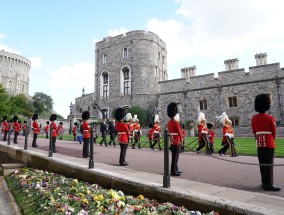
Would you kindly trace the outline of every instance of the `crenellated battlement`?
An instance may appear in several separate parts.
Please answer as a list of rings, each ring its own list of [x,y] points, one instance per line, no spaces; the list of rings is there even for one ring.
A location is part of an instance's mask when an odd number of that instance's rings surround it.
[[[20,55],[4,51],[4,48],[1,52],[0,50],[0,64],[3,61],[8,61],[13,64],[21,64],[27,66],[27,67],[31,67],[31,61],[29,59],[25,58]]]

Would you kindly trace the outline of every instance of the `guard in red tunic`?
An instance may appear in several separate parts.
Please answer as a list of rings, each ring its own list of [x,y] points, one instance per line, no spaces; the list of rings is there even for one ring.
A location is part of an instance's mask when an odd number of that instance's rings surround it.
[[[152,144],[154,131],[153,128],[153,124],[149,124],[149,128],[147,133],[148,135],[149,142],[150,146],[150,148],[152,148]]]
[[[13,116],[13,120],[14,124],[13,122],[14,134],[14,144],[17,144],[18,143],[17,138],[19,134],[21,127],[18,121],[18,116]]]
[[[60,122],[58,127],[59,135],[59,140],[62,140],[63,130],[63,122]]]
[[[214,125],[211,123],[207,123],[208,132],[209,142],[210,140],[209,145],[209,154],[213,154],[214,152],[214,140],[215,136]]]
[[[76,141],[77,132],[77,128],[78,124],[79,123],[75,122],[74,123],[72,131],[74,137],[74,141]]]
[[[167,108],[167,115],[171,118],[167,125],[170,139],[171,149],[172,153],[171,170],[171,175],[174,176],[180,176],[181,172],[178,167],[179,154],[181,149],[182,133],[180,125],[180,123],[174,119],[178,111],[177,104],[175,103],[170,103]]]
[[[26,136],[27,124],[27,122],[25,120],[24,123],[22,127],[23,132],[23,136]]]
[[[40,128],[37,121],[38,117],[38,114],[36,113],[34,114],[33,114],[32,118],[33,122],[32,124],[33,134],[34,134],[33,136],[32,147],[38,147],[37,143],[35,142],[37,142],[37,138],[40,131]]]
[[[154,149],[155,146],[158,142],[159,150],[162,150],[160,143],[160,130],[161,130],[160,126],[159,117],[157,113],[155,116],[153,128],[154,132],[154,142],[151,148]]]
[[[218,153],[221,156],[226,153],[226,152],[229,148],[231,158],[232,157],[236,157],[237,156],[235,147],[234,138],[234,130],[232,126],[232,122],[229,118],[225,112],[224,111],[220,117],[219,116],[220,121],[223,125],[223,137],[222,144],[224,147],[219,150]]]
[[[205,153],[208,154],[209,154],[210,150],[209,149],[210,140],[209,142],[208,131],[205,116],[205,114],[201,112],[199,112],[198,117],[198,129],[199,139],[198,137],[199,146],[196,150],[196,151],[199,155],[201,149],[204,147],[205,147]]]
[[[56,140],[58,133],[58,128],[55,122],[56,118],[57,120],[57,116],[56,114],[52,114],[50,117],[50,128],[52,132],[52,138],[51,136],[52,140],[51,138],[52,144],[52,149],[53,153],[56,153],[57,152],[56,147]]]
[[[44,129],[46,135],[46,139],[48,139],[49,127],[49,121],[47,121]]]
[[[134,115],[133,120],[134,124],[133,122],[134,126],[133,124],[133,130],[134,142],[133,146],[135,146],[135,144],[139,143],[138,148],[141,149],[140,140],[140,131],[141,127],[140,129],[139,118],[138,120],[137,115]]]
[[[89,157],[89,151],[90,135],[91,135],[90,133],[91,129],[89,124],[87,120],[90,118],[90,114],[89,111],[85,111],[82,113],[83,125],[82,123],[83,137],[83,153],[82,151],[83,158],[85,158]]]
[[[273,173],[274,155],[275,147],[276,129],[276,125],[274,119],[274,117],[265,113],[267,111],[270,109],[270,97],[266,94],[258,94],[255,99],[255,111],[260,113],[253,116],[251,123],[252,129],[255,136],[257,147],[257,151],[260,167],[261,178],[262,186],[265,190],[274,191],[280,191],[282,187],[275,186],[273,180]],[[268,164],[268,166],[262,165],[260,164]]]
[[[7,136],[9,129],[9,124],[7,120],[7,116],[3,116],[2,129],[4,133],[3,141],[7,141]]]
[[[122,121],[125,116],[125,110],[121,108],[117,108],[115,112],[115,118],[117,121],[117,123],[115,125],[118,137],[118,141],[120,146],[121,151],[120,152],[119,162],[120,166],[124,166],[128,165],[128,162],[125,161],[126,153],[130,136],[130,132],[127,124]]]

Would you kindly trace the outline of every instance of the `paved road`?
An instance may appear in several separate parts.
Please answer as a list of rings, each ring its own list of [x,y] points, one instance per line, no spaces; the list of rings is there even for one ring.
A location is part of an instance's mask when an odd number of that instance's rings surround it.
[[[179,167],[183,172],[179,178],[183,178],[193,181],[206,183],[243,190],[271,194],[284,197],[284,170],[284,166],[274,167],[274,182],[283,188],[280,192],[270,192],[264,191],[260,186],[260,176],[259,167],[256,165],[248,165],[236,163],[234,162],[258,163],[257,157],[247,156],[240,156],[232,158],[226,155],[221,157],[218,155],[214,155],[213,157],[200,154],[199,155],[193,152],[188,152],[180,154]],[[164,164],[163,161],[163,151],[147,149],[132,149],[129,147],[127,151],[126,159],[129,163],[128,168],[141,171],[154,173],[163,175]],[[94,161],[111,165],[118,165],[119,155],[120,150],[119,146],[115,147],[107,147],[98,145],[94,145]],[[77,142],[69,141],[63,141],[57,140],[57,147],[58,153],[76,157],[82,157],[82,145]],[[39,149],[48,150],[48,140],[44,139],[38,139]],[[275,164],[284,164],[284,158],[275,158]],[[19,146],[23,148],[24,138],[20,136],[19,139]],[[28,144],[30,149],[32,138],[29,138]],[[86,159],[86,163],[88,163],[88,159]]]

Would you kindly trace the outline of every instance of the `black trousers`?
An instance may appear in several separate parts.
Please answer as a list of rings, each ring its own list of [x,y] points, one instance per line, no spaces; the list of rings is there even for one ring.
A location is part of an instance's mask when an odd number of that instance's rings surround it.
[[[224,144],[224,147],[219,150],[218,153],[220,153],[225,154],[228,149],[230,149],[230,155],[231,157],[235,157],[237,155],[236,153],[234,141],[234,138],[231,138],[231,139],[228,137],[226,137],[226,142],[222,144]]]
[[[18,130],[17,132],[16,130],[14,133],[14,143],[18,143],[17,138],[19,134]]]
[[[84,158],[87,158],[89,155],[89,146],[90,138],[83,138],[83,153],[82,154]]]
[[[4,131],[4,134],[3,141],[7,141],[7,137],[8,131]]]
[[[48,139],[48,132],[46,132],[46,139]]]
[[[26,136],[26,130],[23,130],[23,136]]]
[[[32,146],[36,146],[37,144],[36,143],[38,135],[39,134],[35,134],[34,132],[33,139]]]
[[[100,143],[100,145],[102,145],[103,141],[104,143],[107,147],[106,136],[106,132],[102,132],[102,139]]]
[[[55,146],[56,142],[56,137],[52,137],[51,142],[52,140],[52,150],[54,153],[57,152],[56,149],[56,144]]]
[[[110,139],[109,144],[110,146],[112,142],[115,146],[115,133],[110,133]]]
[[[123,143],[119,143],[121,149],[120,154],[119,163],[121,164],[125,162],[126,153],[128,146],[128,144]]]
[[[153,149],[154,147],[158,142],[159,150],[162,150],[160,143],[160,134],[154,134],[154,140],[153,138],[154,142],[152,146]]]
[[[211,150],[210,149],[210,141],[207,134],[202,134],[201,142],[199,144],[198,149],[197,147],[196,151],[200,151],[204,146],[205,148],[206,155],[207,154],[209,154]]]
[[[259,147],[257,150],[259,164],[274,164],[274,148],[269,148]],[[262,184],[268,186],[272,186],[274,182],[273,181],[273,166],[260,166],[261,180]]]
[[[76,133],[73,133],[74,139],[75,142],[76,140]]]
[[[179,170],[178,165],[179,155],[181,148],[181,146],[179,145],[171,145],[172,156],[171,167],[171,174],[175,174],[178,173]]]

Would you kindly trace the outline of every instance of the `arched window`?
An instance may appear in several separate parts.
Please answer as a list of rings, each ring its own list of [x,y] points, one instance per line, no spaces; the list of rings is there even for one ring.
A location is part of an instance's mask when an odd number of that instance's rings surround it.
[[[130,95],[131,93],[131,73],[129,67],[124,67],[122,70],[122,79],[121,77],[122,83],[121,82],[122,89],[122,94],[125,95]]]
[[[104,99],[105,98],[109,97],[109,79],[108,72],[103,72],[101,78],[101,95]]]
[[[128,58],[128,52],[127,48],[124,48],[123,51],[123,58]]]
[[[103,64],[106,64],[107,59],[107,55],[105,53],[103,56]]]

